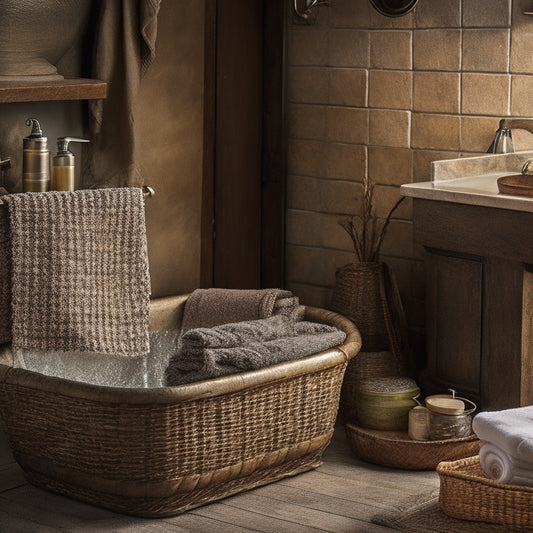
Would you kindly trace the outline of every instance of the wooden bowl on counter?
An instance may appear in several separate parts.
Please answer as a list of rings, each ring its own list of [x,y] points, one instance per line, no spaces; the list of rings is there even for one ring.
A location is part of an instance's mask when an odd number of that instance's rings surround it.
[[[500,193],[509,195],[529,197],[533,198],[533,175],[516,174],[502,177],[497,179],[498,189]]]

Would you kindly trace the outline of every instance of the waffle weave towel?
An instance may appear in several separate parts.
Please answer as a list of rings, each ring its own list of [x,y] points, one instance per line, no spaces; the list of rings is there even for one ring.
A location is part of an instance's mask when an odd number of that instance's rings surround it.
[[[2,204],[0,207],[0,343],[6,343],[11,342],[11,260],[9,230],[9,224],[7,206]]]
[[[25,349],[106,353],[120,355],[140,355],[149,352],[148,320],[150,289],[146,243],[144,201],[141,188],[119,188],[64,192],[30,193],[7,195],[2,198],[8,204],[12,254],[12,347]]]

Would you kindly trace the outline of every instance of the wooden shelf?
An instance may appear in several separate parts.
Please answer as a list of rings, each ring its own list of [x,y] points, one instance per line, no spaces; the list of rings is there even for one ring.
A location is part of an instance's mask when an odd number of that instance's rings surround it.
[[[107,89],[107,83],[98,80],[78,78],[69,78],[51,82],[35,82],[31,83],[9,82],[0,83],[0,103],[7,103],[41,101],[100,99],[106,97]]]

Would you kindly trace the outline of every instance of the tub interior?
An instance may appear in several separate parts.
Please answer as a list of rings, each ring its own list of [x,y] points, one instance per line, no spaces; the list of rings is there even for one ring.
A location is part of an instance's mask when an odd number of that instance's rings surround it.
[[[131,388],[155,388],[164,386],[164,373],[170,358],[179,348],[179,335],[183,310],[187,295],[152,300],[150,306],[150,353],[143,355],[130,357],[126,356],[117,356],[86,352],[71,353],[67,352],[38,352],[27,350],[11,350],[10,357],[13,366],[47,375],[69,380],[104,386]]]
[[[43,353],[27,350],[13,350],[13,367],[21,368],[47,375],[75,381],[98,385],[131,388],[151,388],[164,386],[164,372],[170,358],[178,348],[179,330],[172,330],[150,332],[150,351],[147,355],[135,356],[121,356],[105,355],[89,352],[49,352]]]

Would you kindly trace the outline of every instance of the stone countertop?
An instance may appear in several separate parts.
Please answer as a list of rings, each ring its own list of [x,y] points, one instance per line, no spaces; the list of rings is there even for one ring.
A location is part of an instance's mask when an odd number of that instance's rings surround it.
[[[498,190],[497,178],[508,175],[520,174],[524,162],[529,159],[533,159],[533,151],[506,154],[497,154],[431,162],[431,181],[401,185],[400,190],[402,195],[415,198],[434,200],[520,211],[533,212],[533,198],[500,194]]]

